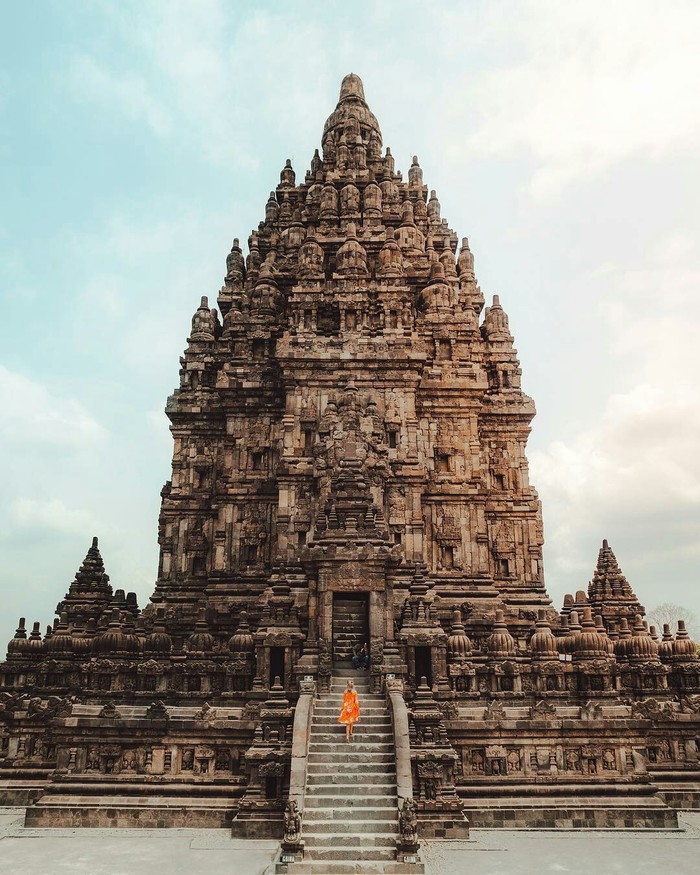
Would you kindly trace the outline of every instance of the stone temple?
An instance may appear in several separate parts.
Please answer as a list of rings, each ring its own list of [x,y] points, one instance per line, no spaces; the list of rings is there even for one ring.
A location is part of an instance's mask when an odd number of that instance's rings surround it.
[[[42,826],[230,826],[236,835],[280,837],[279,872],[420,872],[419,839],[466,836],[472,827],[676,827],[678,809],[699,807],[700,662],[682,622],[659,638],[605,541],[588,589],[566,597],[561,613],[553,609],[543,581],[541,505],[529,478],[525,449],[536,407],[521,388],[521,372],[507,316],[497,296],[485,307],[468,242],[449,227],[415,157],[404,181],[368,105],[359,76],[347,75],[308,170],[300,180],[288,160],[245,253],[234,239],[216,310],[202,297],[180,365],[180,384],[166,406],[174,442],[172,476],[162,490],[158,579],[149,604],[141,610],[134,594],[111,588],[95,538],[45,634],[21,621],[0,668],[0,803],[27,806],[26,824]],[[355,676],[364,712],[350,748],[336,722],[342,689]],[[366,673],[351,669],[352,647],[369,643],[372,664]]]

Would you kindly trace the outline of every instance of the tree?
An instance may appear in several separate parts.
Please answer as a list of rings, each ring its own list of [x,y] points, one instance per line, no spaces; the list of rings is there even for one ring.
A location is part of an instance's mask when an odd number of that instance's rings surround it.
[[[669,602],[664,602],[647,613],[648,624],[657,626],[657,631],[661,634],[664,623],[668,623],[675,633],[677,620],[685,620],[686,628],[690,636],[695,642],[699,642],[700,636],[700,624],[697,614],[688,608]]]

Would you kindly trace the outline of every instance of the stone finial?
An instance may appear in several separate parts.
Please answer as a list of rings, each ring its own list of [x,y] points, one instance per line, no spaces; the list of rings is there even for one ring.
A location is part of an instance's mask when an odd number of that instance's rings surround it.
[[[501,305],[499,295],[495,294],[491,306],[486,308],[484,314],[484,320],[482,326],[482,332],[489,341],[498,340],[513,342],[510,334],[508,317],[505,311]]]
[[[160,654],[169,654],[172,648],[172,640],[166,629],[165,612],[163,608],[158,608],[151,632],[147,636],[144,642],[144,651],[153,655]]]
[[[318,148],[314,149],[314,154],[311,161],[310,168],[311,175],[314,176],[322,169],[322,160],[320,156]]]
[[[292,167],[291,159],[286,159],[285,165],[280,174],[280,185],[283,187],[294,187],[295,185],[296,177],[295,172]]]
[[[409,168],[408,175],[408,184],[410,188],[419,187],[423,186],[423,172],[418,161],[418,157],[414,155],[411,167]]]
[[[365,101],[364,87],[361,78],[357,75],[353,73],[349,73],[342,80],[338,103],[350,98],[356,98]]]
[[[235,653],[252,653],[254,650],[254,641],[252,633],[247,617],[247,613],[244,609],[240,614],[238,627],[230,639],[228,644],[230,652]]]
[[[487,652],[490,657],[505,658],[516,656],[516,644],[505,623],[503,610],[497,610],[495,614],[495,618],[491,635],[487,638],[486,645]]]
[[[658,660],[658,645],[653,639],[644,625],[643,619],[640,614],[636,614],[634,620],[632,631],[632,636],[629,642],[629,655],[631,659],[640,660]]]
[[[388,228],[386,234],[386,241],[379,253],[379,264],[377,273],[378,277],[397,278],[404,276],[404,269],[403,256],[400,248],[396,242],[394,229]]]
[[[557,646],[557,640],[553,634],[546,617],[546,611],[543,609],[539,609],[535,630],[530,640],[530,651],[534,658],[541,660],[557,660],[559,654]]]
[[[20,655],[27,650],[27,638],[24,617],[20,617],[14,637],[9,642],[7,648],[8,657]]]
[[[632,636],[628,621],[626,617],[621,617],[619,624],[619,635],[615,645],[615,656],[622,661],[628,658],[630,651],[630,643]]]
[[[474,266],[474,258],[469,247],[469,242],[467,237],[463,237],[462,243],[458,259],[458,273],[462,281],[475,281]]]
[[[215,339],[214,326],[214,317],[208,305],[208,296],[202,296],[199,306],[192,318],[192,328],[189,340],[191,342],[213,342]]]
[[[429,200],[427,206],[427,214],[431,223],[439,223],[441,218],[440,213],[441,209],[439,200],[438,199],[435,190],[431,190]]]
[[[211,652],[215,649],[216,643],[215,637],[210,633],[208,624],[206,618],[206,608],[199,608],[193,632],[189,637],[187,641],[187,648],[190,653],[197,653],[206,654]]]
[[[677,625],[678,629],[673,644],[673,657],[680,660],[689,660],[694,661],[698,659],[696,643],[691,640],[686,628],[684,620],[678,620]]]
[[[575,659],[579,660],[598,659],[605,658],[610,655],[607,635],[597,625],[592,616],[591,608],[587,606],[583,608],[581,630],[576,640],[572,651]]]
[[[265,221],[269,224],[275,224],[279,218],[280,212],[280,208],[275,192],[271,191],[265,208]]]
[[[658,651],[660,659],[665,660],[670,658],[673,656],[674,648],[674,638],[668,623],[663,623],[663,630],[662,639],[659,645]]]
[[[447,652],[448,660],[455,661],[468,658],[471,654],[472,650],[472,646],[471,641],[467,635],[462,620],[461,610],[458,608],[453,611],[453,617],[450,635],[447,641]]]

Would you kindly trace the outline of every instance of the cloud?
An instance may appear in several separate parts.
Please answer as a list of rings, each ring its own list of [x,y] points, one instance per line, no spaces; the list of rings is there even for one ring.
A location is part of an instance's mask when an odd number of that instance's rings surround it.
[[[106,431],[78,401],[56,395],[42,384],[0,365],[0,406],[3,411],[3,444],[19,447],[30,445],[44,445],[67,450],[77,451],[104,439]]]
[[[640,577],[648,605],[664,599],[657,586],[668,568],[676,569],[673,580],[664,580],[664,594],[696,611],[699,605],[693,579],[700,553],[697,532],[700,528],[700,398],[696,377],[700,369],[700,346],[697,342],[697,326],[700,321],[698,247],[684,233],[673,231],[658,241],[642,263],[631,266],[608,264],[597,268],[580,283],[586,288],[602,288],[596,305],[601,329],[605,333],[617,381],[628,385],[624,391],[612,391],[588,424],[567,440],[557,440],[531,455],[532,479],[540,491],[544,508],[548,579],[556,591],[562,583],[569,589],[584,587],[595,562],[594,544],[616,532],[630,558],[627,573],[634,588],[631,570]]]
[[[700,118],[694,108],[700,83],[695,36],[700,28],[700,6],[681,2],[663,7],[654,3],[634,2],[570,4],[533,2],[518,4],[507,28],[497,28],[492,18],[478,34],[501,60],[459,78],[444,100],[443,111],[450,106],[456,125],[451,141],[453,154],[463,156],[465,150],[477,157],[530,157],[534,169],[526,189],[535,199],[545,199],[559,194],[567,186],[592,180],[626,159],[660,160],[679,151],[693,152],[700,129]],[[462,107],[466,93],[471,111],[465,114]]]
[[[610,396],[599,421],[569,442],[555,441],[546,450],[532,455],[533,480],[550,501],[568,504],[567,518],[580,522],[582,516],[655,517],[662,513],[673,513],[682,519],[692,508],[700,515],[700,458],[695,450],[700,444],[700,410],[695,397],[684,392],[643,383],[625,394]],[[555,534],[559,528],[567,531],[569,522],[555,523]]]
[[[93,517],[88,511],[77,509],[70,509],[59,499],[40,500],[20,498],[13,503],[13,517],[18,525],[25,528],[50,530],[57,533],[84,536],[89,532],[97,532],[104,531],[104,526]]]
[[[67,82],[75,96],[86,102],[108,107],[112,114],[121,114],[134,121],[144,121],[154,133],[160,136],[166,136],[172,128],[171,115],[167,107],[150,93],[150,86],[145,78],[128,70],[120,71],[112,70],[89,55],[82,54],[72,59],[67,76]]]

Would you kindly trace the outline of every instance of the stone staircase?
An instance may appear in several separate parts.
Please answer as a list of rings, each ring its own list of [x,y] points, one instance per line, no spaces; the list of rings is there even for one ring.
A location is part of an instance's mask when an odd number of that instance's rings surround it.
[[[351,669],[335,668],[330,693],[319,698],[315,706],[310,736],[302,832],[305,848],[303,861],[276,867],[278,872],[288,872],[292,875],[366,875],[382,873],[423,875],[424,865],[396,862],[398,819],[393,731],[384,696],[369,694],[369,677]],[[354,680],[360,699],[361,717],[355,728],[352,742],[346,743],[344,726],[337,723],[343,693],[349,676]]]
[[[334,660],[339,661],[350,660],[353,654],[353,648],[364,640],[369,644],[367,624],[367,606],[365,602],[355,599],[339,599],[335,598],[333,606],[333,640]]]

